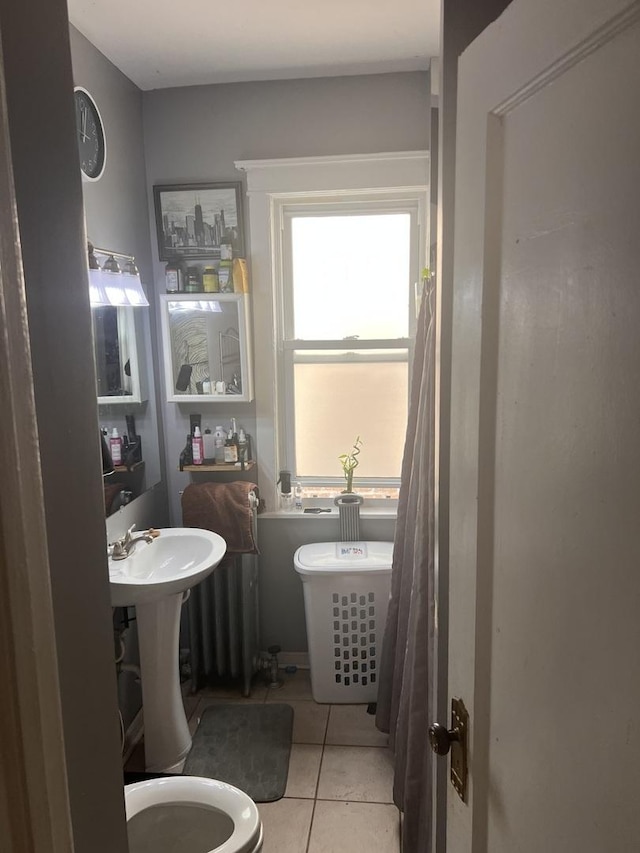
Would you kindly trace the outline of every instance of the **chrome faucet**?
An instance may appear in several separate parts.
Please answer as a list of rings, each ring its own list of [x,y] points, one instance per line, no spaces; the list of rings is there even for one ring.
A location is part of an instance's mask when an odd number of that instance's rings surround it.
[[[108,547],[107,551],[108,555],[114,560],[125,560],[135,548],[138,542],[143,541],[150,543],[154,542],[154,537],[149,533],[144,533],[134,537],[132,534],[135,529],[135,523],[128,530],[123,538],[117,540]]]

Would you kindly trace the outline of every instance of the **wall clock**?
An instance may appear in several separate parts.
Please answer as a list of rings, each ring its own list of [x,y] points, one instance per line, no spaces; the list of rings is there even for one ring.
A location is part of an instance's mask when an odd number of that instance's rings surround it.
[[[81,169],[84,177],[90,181],[97,181],[103,174],[106,162],[106,141],[104,127],[97,105],[87,90],[79,86],[74,89],[76,124]]]

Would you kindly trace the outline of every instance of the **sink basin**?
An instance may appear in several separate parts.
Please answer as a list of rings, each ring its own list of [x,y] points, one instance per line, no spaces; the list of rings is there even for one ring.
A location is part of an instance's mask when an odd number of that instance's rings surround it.
[[[109,570],[111,601],[114,607],[145,604],[160,600],[166,596],[182,593],[202,580],[219,564],[226,551],[226,541],[216,533],[196,528],[169,528],[160,530],[160,535],[151,543],[139,541],[132,553],[124,560],[109,559]]]

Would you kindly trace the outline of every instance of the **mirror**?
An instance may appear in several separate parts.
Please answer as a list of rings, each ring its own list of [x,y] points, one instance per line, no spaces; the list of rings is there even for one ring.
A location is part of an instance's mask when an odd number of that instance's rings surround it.
[[[250,401],[253,396],[250,368],[247,302],[243,294],[218,294],[214,297],[193,294],[179,295],[161,296],[167,401],[179,402],[203,402],[203,398],[218,399],[222,397],[236,401]]]
[[[104,474],[105,511],[107,516],[115,512],[122,506],[134,500],[161,480],[158,428],[153,379],[149,310],[142,308],[101,306],[92,308],[92,323],[94,335],[94,354],[96,367],[99,422],[109,453],[115,427],[120,444],[121,462],[113,465],[113,473]]]
[[[157,483],[161,477],[156,407],[147,403],[154,398],[150,326],[149,322],[148,301],[141,284],[140,275],[133,256],[99,248],[88,240],[88,269],[90,300],[92,307],[92,325],[100,430],[102,438],[102,462],[106,516],[130,502]]]
[[[92,320],[97,383],[98,403],[138,403],[142,401],[136,342],[134,308],[105,306],[92,309]]]

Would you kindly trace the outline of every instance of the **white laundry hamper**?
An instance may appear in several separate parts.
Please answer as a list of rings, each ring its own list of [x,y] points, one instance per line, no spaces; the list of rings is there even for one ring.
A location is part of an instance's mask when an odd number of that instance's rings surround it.
[[[316,543],[301,546],[295,553],[294,563],[303,583],[306,623],[310,659],[312,694],[317,703],[368,703],[376,701],[381,650],[390,592],[393,542],[364,541]]]

